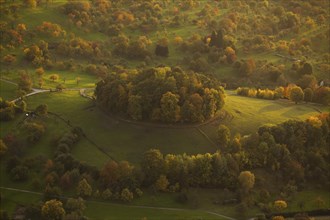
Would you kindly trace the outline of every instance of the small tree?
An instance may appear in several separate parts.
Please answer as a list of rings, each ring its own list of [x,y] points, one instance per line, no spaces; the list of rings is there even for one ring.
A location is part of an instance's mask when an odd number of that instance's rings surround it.
[[[43,205],[41,210],[42,218],[46,220],[61,220],[63,219],[65,215],[65,211],[63,207],[62,202],[55,199],[47,201],[44,205]]]
[[[62,92],[64,88],[65,90],[65,86],[63,84],[59,84],[56,86],[56,90],[61,92],[61,90]]]
[[[133,199],[133,193],[128,190],[130,189],[126,188],[124,189],[123,189],[120,196],[121,200],[127,202],[131,202]]]
[[[299,102],[304,100],[304,93],[302,89],[300,87],[296,86],[292,88],[291,89],[289,93],[289,98],[292,102],[293,101],[297,104]]]
[[[231,136],[229,128],[226,126],[221,124],[221,126],[220,124],[217,131],[218,137],[218,141],[221,147],[222,146],[227,147],[230,141],[230,136]]]
[[[276,200],[274,203],[274,207],[276,211],[281,211],[285,209],[286,207],[287,209],[287,205],[286,201],[282,200]]]
[[[76,199],[72,198],[69,198],[67,201],[65,206],[67,211],[71,212],[75,212],[76,213],[80,216],[82,216],[83,212],[86,207],[85,205],[85,201],[81,198],[80,197]]]
[[[163,192],[167,191],[167,188],[169,184],[169,182],[165,175],[160,175],[160,176],[157,180],[155,184],[156,189],[159,191],[163,191]]]
[[[50,79],[54,82],[59,79],[59,75],[57,74],[54,74],[50,75],[49,79]]]
[[[314,93],[312,89],[311,88],[308,88],[304,89],[304,101],[307,103],[312,101]]]
[[[10,65],[16,61],[16,57],[12,55],[8,54],[9,55],[5,55],[3,58],[3,61],[8,65]]]
[[[92,188],[91,187],[88,183],[86,179],[84,179],[80,181],[77,188],[77,193],[79,196],[86,197],[91,196],[92,192]]]
[[[138,197],[141,197],[143,195],[143,191],[141,189],[137,188],[136,187],[135,192]]]
[[[41,115],[47,115],[48,111],[48,105],[46,104],[42,104],[38,106],[37,107],[35,110],[36,114]]]
[[[41,68],[37,68],[35,71],[35,72],[40,79],[44,74],[45,72],[43,68],[43,67],[39,67]]]
[[[107,200],[111,199],[112,195],[112,193],[110,189],[105,189],[107,190],[104,190],[102,194],[102,198],[105,200]]]

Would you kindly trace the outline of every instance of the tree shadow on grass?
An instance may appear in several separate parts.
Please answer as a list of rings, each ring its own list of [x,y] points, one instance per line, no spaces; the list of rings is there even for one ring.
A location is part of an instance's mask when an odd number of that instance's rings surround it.
[[[318,114],[318,113],[315,109],[311,108],[306,108],[306,106],[303,106],[295,105],[293,106],[285,112],[280,115],[283,116],[293,118],[298,118],[299,116],[313,113]]]
[[[289,106],[284,106],[272,104],[268,105],[260,109],[259,109],[258,113],[265,113],[269,112],[276,111],[280,110],[286,107],[291,107]]]

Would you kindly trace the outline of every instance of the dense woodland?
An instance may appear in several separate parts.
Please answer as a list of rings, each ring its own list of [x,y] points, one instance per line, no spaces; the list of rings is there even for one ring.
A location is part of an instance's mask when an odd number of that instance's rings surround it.
[[[95,92],[98,103],[104,108],[114,113],[127,113],[133,120],[147,120],[167,122],[202,122],[213,117],[218,110],[224,105],[224,91],[220,84],[216,79],[212,79],[202,74],[193,73],[186,73],[180,68],[159,67],[151,69],[145,69],[140,72],[132,73],[128,73],[124,70],[120,70],[116,73],[111,74],[104,80],[100,81],[97,85]]]
[[[17,82],[16,103],[0,97],[0,122],[16,122],[14,131],[0,135],[0,155],[4,176],[14,183],[31,183],[32,189],[43,194],[42,201],[16,209],[16,214],[21,214],[27,219],[88,219],[84,214],[87,200],[108,201],[125,204],[143,196],[144,192],[158,195],[164,193],[175,194],[175,202],[197,208],[199,199],[191,194],[191,189],[223,189],[224,193],[214,203],[225,206],[234,204],[238,219],[246,219],[250,208],[266,214],[283,212],[297,193],[311,188],[328,190],[330,186],[330,117],[328,112],[310,117],[303,121],[290,120],[274,125],[265,125],[245,136],[233,133],[222,121],[216,128],[217,138],[214,152],[199,154],[164,154],[155,147],[137,156],[142,160],[138,163],[113,158],[100,167],[78,160],[72,152],[81,142],[91,138],[86,135],[83,127],[72,126],[69,120],[63,120],[69,129],[47,143],[41,141],[49,129],[48,124],[64,118],[51,112],[43,102],[35,109],[29,108],[26,95],[36,88],[59,92],[67,89],[69,79],[73,80],[76,88],[84,88],[80,85],[83,78],[91,77],[96,82],[94,95],[96,106],[113,117],[144,124],[182,124],[186,126],[210,121],[225,113],[223,109],[226,102],[225,89],[235,90],[237,95],[270,100],[286,99],[296,104],[311,103],[315,106],[330,106],[330,57],[329,0],[295,0],[234,0],[205,1],[191,0],[88,0],[84,1],[68,0],[63,2],[44,0],[0,0],[0,28],[1,78]],[[39,155],[30,157],[29,150],[40,143],[50,148],[51,156]],[[319,198],[307,198],[317,201],[318,209],[326,209],[326,202]],[[39,17],[29,17],[29,13],[46,11],[49,16]],[[1,208],[1,219],[10,219],[11,214]],[[296,215],[295,219],[311,219],[307,216]],[[271,219],[284,219],[281,215]],[[300,204],[300,210],[304,210],[304,204]],[[7,199],[1,193],[1,199]]]

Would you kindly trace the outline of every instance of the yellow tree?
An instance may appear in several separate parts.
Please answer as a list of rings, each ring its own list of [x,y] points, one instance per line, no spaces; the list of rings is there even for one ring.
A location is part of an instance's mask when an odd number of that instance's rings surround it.
[[[83,197],[86,197],[91,196],[92,192],[92,188],[91,187],[88,183],[86,179],[84,179],[80,181],[77,188],[77,194]]]
[[[163,191],[163,192],[167,191],[167,188],[169,184],[169,182],[165,175],[160,175],[160,176],[157,180],[155,184],[156,189],[159,191]]]
[[[55,199],[47,201],[44,205],[43,205],[41,210],[42,218],[46,220],[61,220],[64,218],[65,214],[65,210],[64,210],[62,202],[58,200]]]
[[[276,200],[274,203],[274,209],[278,211],[281,211],[285,209],[286,207],[287,209],[287,205],[286,201],[282,200]]]
[[[295,102],[297,104],[299,102],[304,100],[304,93],[302,89],[298,86],[291,88],[291,90],[289,92],[289,98],[290,100]]]
[[[247,193],[253,188],[255,181],[255,177],[253,173],[249,171],[242,171],[238,177],[239,183],[243,192]]]

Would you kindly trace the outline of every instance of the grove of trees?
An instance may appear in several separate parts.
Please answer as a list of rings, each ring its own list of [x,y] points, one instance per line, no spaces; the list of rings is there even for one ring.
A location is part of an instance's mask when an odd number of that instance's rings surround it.
[[[112,113],[118,114],[120,113],[135,120],[140,120],[159,121],[167,123],[184,122],[202,122],[213,117],[221,109],[224,104],[224,91],[220,83],[216,79],[200,74],[192,72],[187,73],[177,67],[172,68],[168,67],[157,67],[144,69],[134,72],[126,70],[111,73],[107,78],[98,83],[95,92],[97,99],[97,103],[104,109]]]

